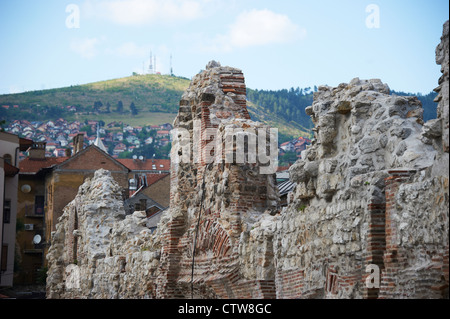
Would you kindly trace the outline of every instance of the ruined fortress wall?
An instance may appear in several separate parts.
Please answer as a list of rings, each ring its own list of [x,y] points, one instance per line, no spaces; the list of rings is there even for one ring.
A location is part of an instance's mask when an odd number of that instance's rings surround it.
[[[47,281],[47,298],[57,299],[62,298],[152,298],[155,294],[152,284],[155,280],[159,258],[158,239],[158,233],[153,234],[146,226],[146,217],[145,212],[136,212],[131,215],[125,215],[121,193],[121,189],[108,170],[99,169],[94,175],[92,179],[87,179],[72,202],[67,205],[52,237],[52,244],[47,257],[49,265]]]
[[[249,149],[262,153],[278,151],[276,136],[267,126],[250,120],[245,104],[245,83],[241,70],[221,66],[216,62],[211,62],[204,71],[195,77],[180,101],[180,111],[174,124],[171,171],[171,189],[170,208],[165,212],[155,233],[150,235],[144,224],[145,216],[140,211],[125,217],[121,205],[114,194],[106,192],[98,198],[102,187],[115,188],[116,183],[106,171],[98,171],[95,176],[81,187],[75,200],[67,206],[52,240],[52,246],[49,255],[48,297],[53,298],[116,298],[138,297],[147,298],[187,298],[193,297],[236,298],[252,298],[275,297],[274,272],[265,269],[274,269],[271,241],[263,241],[264,250],[255,254],[252,249],[246,249],[253,237],[248,236],[254,224],[271,217],[278,205],[278,194],[275,177],[276,162],[267,161],[264,156],[253,157]]]
[[[212,62],[194,78],[182,98],[173,133],[170,208],[163,214],[154,234],[147,228],[145,214],[139,211],[125,217],[119,187],[108,171],[100,170],[81,186],[75,199],[66,207],[54,233],[48,259],[47,298],[429,298],[448,298],[449,189],[448,172],[448,21],[435,54],[442,71],[438,89],[438,118],[424,123],[422,117],[423,110],[418,98],[390,95],[389,87],[378,79],[364,80],[356,78],[337,87],[322,86],[314,94],[314,103],[306,110],[314,122],[314,140],[290,170],[290,179],[297,184],[288,197],[288,206],[280,210],[273,171],[276,164],[262,156],[272,151],[271,143],[277,136],[270,128],[249,118],[245,105],[245,83],[242,71]],[[249,149],[258,150],[256,158]]]
[[[274,247],[276,263],[277,298],[448,298],[448,226],[449,222],[448,153],[448,21],[444,26],[442,41],[437,48],[437,63],[444,63],[438,89],[438,119],[423,123],[421,106],[415,97],[389,96],[389,88],[378,80],[367,81],[356,79],[335,88],[321,87],[314,97],[314,104],[307,110],[315,124],[315,141],[302,155],[302,159],[290,169],[291,180],[298,183],[290,198],[290,204],[281,214],[274,233]],[[376,270],[380,270],[379,285],[370,277]]]
[[[171,204],[167,215],[169,220],[167,226],[168,230],[162,239],[161,268],[163,275],[158,278],[158,297],[164,298],[202,296],[225,298],[255,297],[266,293],[267,288],[274,297],[274,277],[256,276],[258,265],[243,263],[242,244],[247,241],[241,236],[256,222],[269,213],[265,211],[276,208],[278,199],[274,171],[269,174],[261,174],[261,164],[258,157],[250,160],[251,152],[243,152],[242,162],[238,160],[240,137],[245,148],[254,148],[259,137],[264,138],[264,142],[272,137],[268,127],[260,123],[250,121],[245,99],[246,89],[242,71],[234,68],[220,66],[217,62],[212,61],[203,72],[194,77],[189,88],[183,95],[180,102],[180,111],[174,123],[171,174]]]
[[[422,141],[433,146],[437,151],[432,165],[425,170],[408,172],[394,171],[386,181],[386,251],[384,257],[385,270],[382,277],[383,281],[380,290],[380,298],[400,298],[404,297],[423,298],[439,298],[443,296],[448,297],[449,269],[449,146],[449,21],[444,24],[441,42],[436,49],[436,63],[440,65],[442,74],[439,80],[439,86],[434,90],[439,93],[435,100],[438,104],[437,111],[437,118],[425,123],[422,132]]]

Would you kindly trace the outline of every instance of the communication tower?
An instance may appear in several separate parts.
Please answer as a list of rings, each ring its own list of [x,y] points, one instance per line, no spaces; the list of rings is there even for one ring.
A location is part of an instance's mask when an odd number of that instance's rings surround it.
[[[149,70],[149,74],[153,74],[154,72],[153,60],[152,56],[152,52],[150,50],[150,57]]]

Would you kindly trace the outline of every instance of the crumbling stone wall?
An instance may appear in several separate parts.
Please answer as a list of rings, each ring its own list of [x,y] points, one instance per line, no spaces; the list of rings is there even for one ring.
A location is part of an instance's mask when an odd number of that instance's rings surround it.
[[[436,48],[436,63],[441,66],[441,71],[442,75],[438,80],[439,85],[435,90],[438,94],[435,100],[438,104],[437,113],[437,120],[431,121],[429,127],[433,127],[438,130],[432,130],[428,136],[438,138],[438,144],[441,144],[442,151],[448,154],[449,152],[449,22],[447,21],[444,25],[440,43]],[[439,127],[442,133],[439,133]]]
[[[414,97],[389,96],[389,88],[379,80],[366,80],[354,79],[348,84],[342,84],[335,88],[321,86],[315,95],[313,105],[307,109],[315,124],[315,138],[311,146],[302,153],[302,159],[290,168],[290,178],[297,183],[288,206],[282,213],[275,232],[275,243],[276,259],[284,261],[277,264],[278,287],[277,292],[281,298],[293,272],[299,275],[298,284],[302,286],[294,295],[289,291],[289,296],[298,297],[342,298],[371,297],[364,284],[366,265],[374,264],[383,269],[383,255],[385,243],[384,212],[386,199],[385,182],[391,169],[407,167],[420,170],[432,165],[435,154],[434,148],[421,142],[421,103]]]
[[[47,257],[49,266],[47,281],[47,298],[57,299],[62,298],[150,298],[154,296],[154,291],[152,283],[157,275],[157,269],[159,256],[158,243],[158,232],[151,234],[150,229],[146,227],[146,212],[135,212],[131,215],[125,215],[121,193],[121,189],[109,171],[101,169],[96,171],[93,178],[85,181],[74,200],[66,206],[63,214],[52,237],[52,244]]]
[[[448,84],[448,21],[444,26],[442,41],[437,50],[437,62],[447,64],[442,66],[443,75],[439,81],[438,119],[423,124],[421,103],[414,97],[389,96],[389,87],[378,80],[364,80],[354,79],[348,84],[342,84],[335,88],[321,87],[314,97],[314,104],[307,109],[315,124],[315,138],[311,147],[302,153],[302,158],[290,170],[291,180],[297,182],[288,206],[280,215],[274,234],[274,247],[276,263],[277,298],[448,298],[448,209],[448,136]],[[372,279],[373,271],[379,270],[378,286]]]
[[[156,298],[188,298],[192,297],[237,298],[275,297],[275,280],[271,239],[260,235],[253,237],[251,229],[263,220],[273,218],[279,199],[275,178],[277,151],[276,133],[267,126],[250,120],[245,104],[245,83],[241,70],[223,66],[213,61],[207,65],[207,69],[195,77],[180,101],[180,111],[174,124],[171,171],[171,207],[164,213],[154,235],[145,226],[145,214],[138,212],[125,217],[122,204],[111,189],[116,189],[115,182],[106,171],[101,170],[81,187],[76,199],[67,206],[52,240],[52,246],[48,256],[50,268],[47,284],[49,298],[125,298],[129,297]],[[264,249],[253,250],[254,241]],[[274,153],[272,157],[265,156],[270,152]]]
[[[250,261],[245,250],[249,240],[248,233],[255,223],[276,210],[278,199],[274,170],[261,175],[261,170],[276,166],[276,163],[261,163],[260,158],[252,158],[252,152],[242,152],[242,161],[238,161],[239,151],[253,147],[256,151],[256,143],[263,141],[264,151],[277,151],[276,138],[267,126],[250,120],[246,107],[244,78],[241,70],[223,66],[213,61],[207,65],[206,70],[195,77],[181,99],[179,115],[174,123],[171,174],[171,203],[168,213],[168,232],[162,237],[161,270],[164,275],[159,277],[157,295],[162,298],[185,297],[208,297],[231,298],[258,297],[266,294],[274,296],[274,273],[268,274],[263,270],[274,261],[272,256],[261,263]]]
[[[100,170],[80,187],[77,197],[66,207],[53,235],[48,257],[47,298],[413,298],[448,298],[449,219],[448,78],[448,21],[435,54],[443,74],[438,83],[438,119],[423,123],[421,104],[417,98],[390,95],[389,87],[378,79],[364,80],[357,78],[336,87],[321,86],[314,94],[313,105],[306,110],[315,124],[313,143],[302,154],[302,158],[290,168],[290,179],[297,184],[288,197],[288,205],[280,211],[274,173],[275,162],[263,155],[272,153],[276,133],[263,124],[251,121],[245,106],[245,83],[242,71],[212,62],[194,78],[182,98],[173,133],[170,207],[163,215],[154,234],[147,228],[145,214],[139,211],[125,217],[119,188],[108,171]]]
[[[408,171],[392,171],[386,181],[386,249],[384,257],[384,267],[380,292],[380,298],[448,298],[449,270],[449,145],[449,24],[448,20],[444,25],[440,44],[436,47],[436,61],[441,67],[442,75],[439,80],[439,86],[434,90],[439,93],[435,100],[438,104],[437,111],[437,118],[425,123],[422,132],[422,142],[433,145],[437,152],[432,165],[421,171],[412,170]]]

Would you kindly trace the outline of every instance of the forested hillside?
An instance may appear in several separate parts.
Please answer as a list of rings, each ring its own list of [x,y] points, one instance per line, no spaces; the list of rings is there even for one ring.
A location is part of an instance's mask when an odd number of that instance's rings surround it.
[[[154,75],[135,75],[123,78],[55,89],[36,91],[14,94],[0,95],[0,120],[5,120],[5,125],[17,119],[32,121],[43,121],[63,118],[68,121],[100,120],[106,123],[115,122],[121,122],[133,125],[147,125],[171,123],[175,117],[178,110],[180,97],[190,84],[190,79],[174,76],[152,74]],[[279,129],[281,142],[300,136],[311,137],[312,122],[305,112],[305,108],[311,105],[313,101],[313,92],[318,90],[315,85],[314,88],[294,88],[278,90],[259,90],[247,88],[248,109],[253,119],[270,125]],[[424,121],[436,117],[436,103],[432,101],[436,95],[435,91],[425,95],[417,94],[424,107]],[[393,91],[390,94],[407,95],[416,95],[409,93]]]
[[[310,117],[306,115],[305,108],[311,105],[313,101],[313,93],[310,88],[301,89],[297,87],[296,89],[292,88],[288,90],[286,89],[276,91],[270,90],[257,90],[247,89],[247,99],[251,102],[262,107],[269,113],[275,114],[288,122],[294,122],[309,130],[313,127]]]

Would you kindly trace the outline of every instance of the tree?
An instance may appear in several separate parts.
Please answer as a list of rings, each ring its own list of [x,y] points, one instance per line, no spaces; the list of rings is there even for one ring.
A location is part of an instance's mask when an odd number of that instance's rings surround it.
[[[94,102],[94,110],[98,112],[100,111],[100,109],[103,105],[101,101],[98,101]]]
[[[5,120],[1,120],[0,123],[0,132],[4,132],[6,130],[2,127],[5,126],[6,126],[6,121]]]
[[[132,115],[137,115],[138,113],[138,111],[133,101],[132,103],[131,101],[130,108]]]
[[[7,118],[7,111],[2,107],[0,107],[0,119],[4,119]]]
[[[297,161],[297,156],[295,152],[287,152],[283,155],[279,156],[279,165],[282,166],[288,165],[293,163]]]
[[[123,103],[121,100],[119,101],[118,102],[116,111],[119,113],[122,113],[123,111]]]

